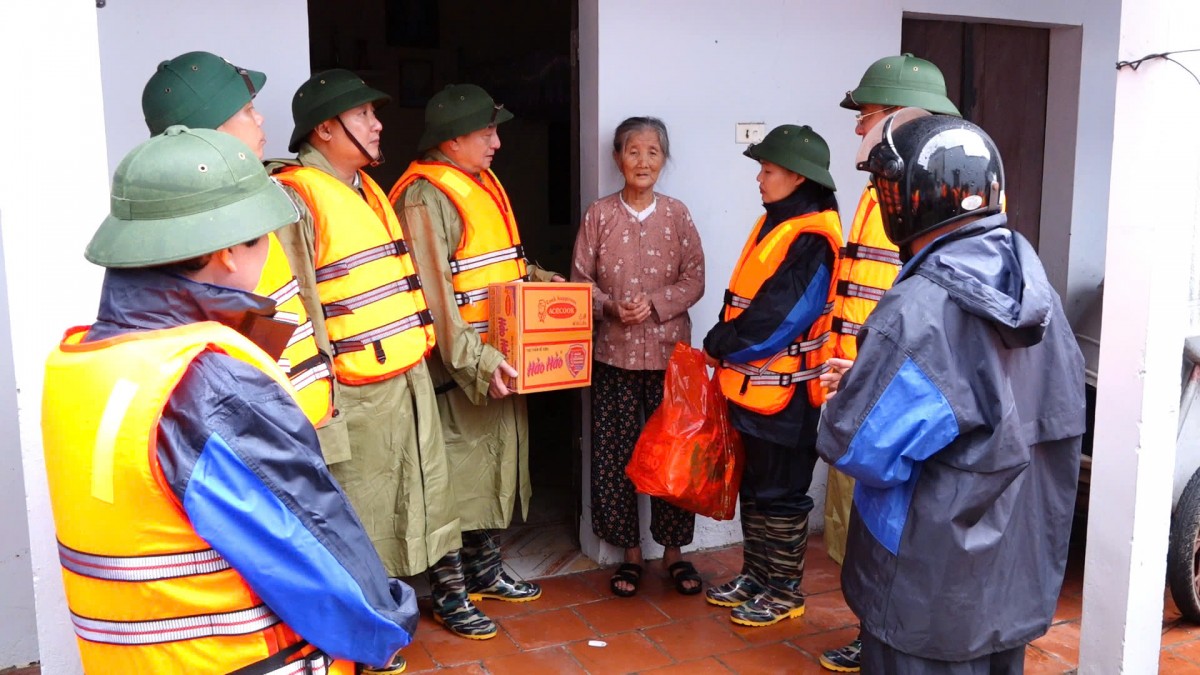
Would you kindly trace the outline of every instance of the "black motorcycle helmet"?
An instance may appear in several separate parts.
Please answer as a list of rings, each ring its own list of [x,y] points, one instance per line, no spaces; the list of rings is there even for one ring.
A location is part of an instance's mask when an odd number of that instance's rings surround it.
[[[982,129],[968,121],[944,115],[935,115],[912,120],[893,129],[894,118],[890,117],[883,122],[882,140],[870,152],[866,161],[858,163],[857,168],[870,173],[880,207],[883,226],[887,237],[901,249],[921,235],[967,217],[1001,212],[1004,181],[1002,161],[994,142]]]

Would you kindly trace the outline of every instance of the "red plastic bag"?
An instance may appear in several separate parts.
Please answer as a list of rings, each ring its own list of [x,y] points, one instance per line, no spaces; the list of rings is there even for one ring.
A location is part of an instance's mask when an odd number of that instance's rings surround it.
[[[680,342],[676,346],[666,369],[663,402],[649,419],[636,445],[625,472],[639,492],[661,498],[684,509],[719,520],[729,520],[734,514],[743,465],[741,438],[728,421],[727,403],[715,378],[709,379],[702,351]]]

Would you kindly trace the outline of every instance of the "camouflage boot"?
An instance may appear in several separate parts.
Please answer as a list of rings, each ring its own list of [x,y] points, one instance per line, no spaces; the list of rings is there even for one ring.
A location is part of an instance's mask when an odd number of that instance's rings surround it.
[[[774,624],[786,618],[798,618],[805,612],[804,597],[800,588],[803,575],[808,535],[808,519],[806,515],[766,516],[764,545],[768,575],[763,592],[731,611],[731,619],[734,623],[751,626],[765,626]]]
[[[540,598],[541,590],[537,584],[531,582],[514,580],[505,572],[501,562],[501,553],[496,541],[486,530],[476,530],[462,532],[463,541],[462,556],[467,589],[471,601],[478,602],[484,599],[496,599],[511,602],[527,602]]]
[[[459,549],[442,557],[429,571],[432,601],[435,620],[456,635],[470,639],[483,640],[493,638],[497,633],[497,628],[491,620],[473,605],[466,591],[461,553]]]
[[[758,512],[755,501],[743,497],[740,501],[741,511],[741,526],[743,534],[743,565],[741,573],[725,584],[707,589],[705,596],[709,604],[724,607],[736,607],[762,593],[767,576],[766,563],[763,555],[764,525],[762,514]]]

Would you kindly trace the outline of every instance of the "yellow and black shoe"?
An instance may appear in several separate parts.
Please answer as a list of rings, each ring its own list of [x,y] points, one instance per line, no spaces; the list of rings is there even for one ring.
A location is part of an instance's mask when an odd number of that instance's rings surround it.
[[[476,607],[467,595],[460,550],[455,550],[443,557],[429,572],[434,619],[456,635],[469,639],[484,640],[495,637],[498,631],[495,623]]]
[[[740,625],[759,627],[772,625],[785,619],[801,617],[805,611],[804,599],[800,589],[800,581],[796,579],[780,580],[771,579],[763,593],[731,610],[731,621]]]
[[[846,646],[825,651],[821,656],[819,660],[821,666],[829,671],[848,673],[860,672],[862,642],[857,638]]]
[[[503,568],[500,549],[495,539],[486,530],[475,530],[462,532],[464,546],[462,550],[463,567],[467,590],[470,600],[477,602],[487,599],[500,600],[510,602],[528,602],[538,599],[542,592],[538,584],[522,580],[518,581],[511,578]]]
[[[705,600],[710,604],[722,607],[737,607],[759,595],[766,589],[751,576],[744,571],[725,584],[708,588],[705,592]]]

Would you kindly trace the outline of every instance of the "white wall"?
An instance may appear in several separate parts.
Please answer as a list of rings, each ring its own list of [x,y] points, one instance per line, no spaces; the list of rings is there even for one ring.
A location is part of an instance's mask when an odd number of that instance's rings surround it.
[[[26,616],[11,616],[6,605],[2,633],[15,632],[17,643],[0,638],[0,645],[14,644],[19,653],[0,654],[0,667],[37,658],[32,648],[39,647],[44,674],[77,673],[76,650],[62,591],[45,478],[39,424],[43,361],[66,327],[86,321],[93,313],[100,271],[81,257],[86,240],[107,210],[106,164],[95,9],[92,3],[69,0],[48,0],[36,3],[0,3],[0,61],[12,65],[6,81],[7,92],[21,92],[0,106],[0,125],[13,131],[5,140],[5,161],[0,164],[0,208],[5,272],[2,289],[8,300],[8,323],[0,333],[0,364],[11,358],[15,367],[10,377],[0,376],[0,386],[15,379],[15,397],[0,397],[0,421],[9,443],[9,457],[19,445],[29,526],[32,576],[37,612],[37,644],[25,632]],[[20,504],[19,491],[4,493],[4,504]],[[12,527],[6,512],[0,531]],[[8,593],[9,584],[2,581],[1,593]]]
[[[1102,275],[1111,137],[1118,0],[1066,0],[1050,3],[1039,0],[852,0],[840,3],[809,3],[780,0],[744,0],[735,4],[713,0],[580,0],[581,198],[584,204],[621,187],[611,160],[611,130],[626,116],[648,113],[665,119],[671,135],[673,158],[659,183],[661,191],[683,200],[691,211],[703,239],[707,265],[707,293],[692,311],[697,341],[715,320],[729,274],[751,225],[762,210],[754,181],[758,165],[740,154],[746,146],[734,143],[735,122],[765,122],[768,129],[783,123],[809,124],[829,142],[843,218],[850,219],[866,177],[852,167],[858,144],[852,113],[837,106],[845,92],[856,85],[866,67],[878,57],[898,53],[904,12],[924,18],[1028,22],[1044,27],[1083,27],[1082,33],[1064,28],[1053,37],[1057,59],[1074,44],[1082,53],[1077,107],[1071,91],[1051,111],[1056,130],[1078,128],[1078,138],[1050,159],[1057,173],[1047,181],[1050,222],[1041,222],[1050,250],[1042,252],[1061,291],[1095,286]],[[735,525],[706,522],[697,529],[697,545],[710,547],[738,539]],[[809,494],[823,504],[825,482],[818,476]],[[1073,185],[1076,197],[1067,209],[1052,199],[1069,193]],[[812,515],[814,529],[823,525],[819,507]],[[1052,72],[1052,81],[1063,87],[1064,74]],[[1061,139],[1047,137],[1048,146],[1058,148]],[[581,535],[591,534],[585,522]]]
[[[140,107],[142,89],[159,63],[183,53],[200,50],[212,52],[241,67],[265,72],[268,79],[261,93],[256,97],[255,106],[265,118],[266,157],[287,156],[286,145],[292,130],[290,104],[293,93],[309,76],[308,20],[306,0],[207,0],[203,3],[154,0],[114,0],[98,11],[104,104],[111,173],[126,152],[149,136]]]
[[[45,477],[39,427],[42,369],[45,357],[65,328],[92,320],[102,271],[83,260],[82,249],[107,211],[108,176],[125,152],[147,137],[140,111],[140,90],[159,61],[198,48],[216,52],[236,63],[267,72],[269,81],[257,104],[268,120],[268,153],[283,154],[290,129],[290,95],[308,75],[307,10],[304,0],[261,0],[251,3],[222,0],[188,4],[132,0],[112,1],[104,10],[77,0],[45,0],[35,3],[0,3],[0,59],[13,65],[6,86],[22,95],[0,107],[0,124],[15,131],[6,139],[6,161],[0,164],[0,233],[4,258],[0,308],[0,392],[0,430],[20,452],[0,453],[0,572],[0,669],[41,659],[44,674],[79,673],[77,653],[63,596]],[[65,160],[71,162],[67,193],[60,179]]]

